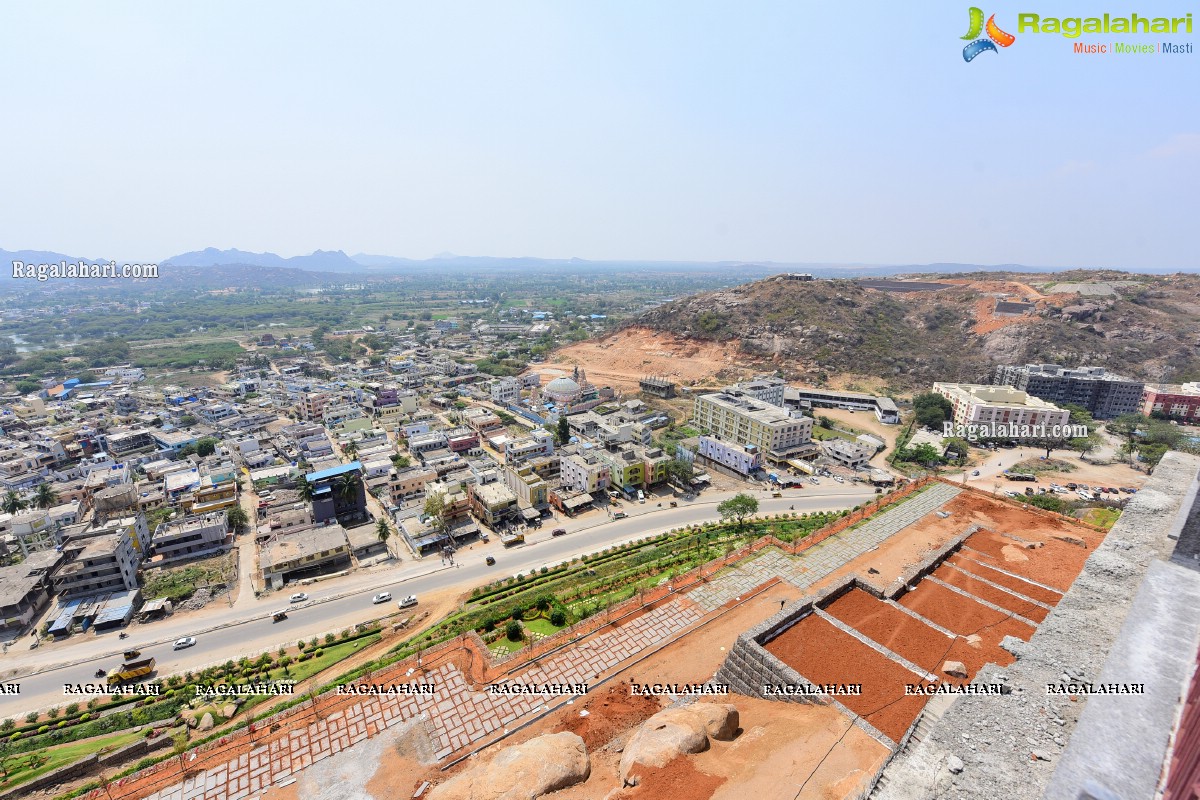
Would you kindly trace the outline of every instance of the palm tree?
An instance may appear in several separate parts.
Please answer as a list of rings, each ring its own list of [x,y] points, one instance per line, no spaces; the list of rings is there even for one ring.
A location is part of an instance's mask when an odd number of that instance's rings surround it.
[[[346,455],[352,459],[356,457],[358,453],[358,447],[356,442],[352,440],[343,448]]]
[[[392,536],[393,532],[386,519],[382,518],[378,520],[376,527],[376,532],[380,541],[385,544],[385,548],[390,552],[390,548],[388,546],[388,539]]]
[[[49,481],[44,481],[37,486],[33,498],[33,502],[36,507],[40,509],[49,509],[58,503],[58,492]]]
[[[335,480],[335,491],[342,499],[347,500],[351,499],[355,497],[359,486],[361,477],[359,473],[353,471],[340,474]]]
[[[28,502],[14,491],[10,489],[5,495],[3,500],[0,504],[0,509],[13,516],[28,507]]]
[[[312,486],[305,477],[301,477],[297,484],[297,489],[300,499],[305,502],[312,502],[314,491]]]

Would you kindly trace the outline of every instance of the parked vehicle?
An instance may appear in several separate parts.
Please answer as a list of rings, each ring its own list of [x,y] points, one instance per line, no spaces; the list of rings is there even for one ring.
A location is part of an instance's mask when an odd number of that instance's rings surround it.
[[[398,607],[401,609],[412,607],[418,605],[418,598],[414,595],[410,595],[398,602]]]
[[[381,592],[374,595],[372,602],[375,604],[379,604],[387,602],[393,598],[389,592]]]
[[[645,496],[644,491],[639,489],[637,493],[638,503],[645,503]]]
[[[779,498],[783,497],[783,496],[782,492],[778,491],[776,491],[772,493],[772,497],[775,498]]]
[[[107,685],[112,686],[147,676],[153,672],[156,660],[152,657],[140,660],[127,662],[109,671],[107,675]]]

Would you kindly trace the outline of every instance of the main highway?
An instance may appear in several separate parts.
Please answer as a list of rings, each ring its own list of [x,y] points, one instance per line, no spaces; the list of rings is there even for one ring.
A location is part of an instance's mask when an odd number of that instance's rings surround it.
[[[64,684],[95,682],[94,672],[118,665],[123,650],[139,648],[144,656],[154,656],[159,677],[268,651],[395,613],[397,601],[407,595],[468,591],[492,581],[559,563],[618,544],[674,528],[717,519],[716,505],[730,494],[712,493],[673,508],[652,498],[644,505],[624,504],[631,516],[617,521],[595,515],[544,526],[528,535],[525,544],[503,549],[493,544],[458,552],[453,567],[432,556],[392,568],[377,568],[297,589],[310,594],[307,602],[290,606],[288,619],[275,623],[272,612],[288,605],[289,590],[229,606],[217,600],[201,611],[176,615],[158,623],[131,626],[129,637],[121,641],[115,633],[79,636],[30,651],[23,638],[0,658],[0,682],[19,684],[19,694],[0,694],[0,719],[23,716],[30,711],[77,700],[64,694]],[[874,497],[873,488],[823,480],[822,485],[786,491],[781,499],[759,490],[760,514],[833,510],[851,507]],[[198,643],[190,649],[173,650],[174,640],[193,635]],[[392,593],[393,602],[374,605],[372,595],[384,591]],[[569,529],[568,536],[552,537],[550,530],[558,524]],[[487,566],[485,555],[495,555],[496,565]]]

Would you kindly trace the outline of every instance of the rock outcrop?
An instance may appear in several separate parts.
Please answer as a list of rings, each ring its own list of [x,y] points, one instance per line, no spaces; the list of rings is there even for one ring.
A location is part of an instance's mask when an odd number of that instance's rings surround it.
[[[735,736],[739,725],[739,715],[735,706],[727,704],[696,703],[688,706],[669,708],[657,713],[641,726],[625,747],[620,764],[620,776],[626,784],[636,784],[636,777],[631,777],[631,772],[639,765],[663,767],[681,755],[700,752],[709,748],[709,739],[728,740]]]
[[[530,800],[586,780],[590,773],[590,764],[583,739],[574,733],[563,732],[538,737],[502,750],[488,762],[474,765],[433,789],[428,796],[430,800]]]

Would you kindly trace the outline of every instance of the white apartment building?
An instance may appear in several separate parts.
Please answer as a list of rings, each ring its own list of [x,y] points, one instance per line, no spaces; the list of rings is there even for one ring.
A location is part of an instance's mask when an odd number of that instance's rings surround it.
[[[1009,386],[944,383],[933,383],[933,391],[947,398],[953,407],[953,422],[960,426],[974,425],[991,426],[1065,426],[1069,420],[1069,411]]]
[[[756,446],[764,455],[779,458],[810,444],[813,424],[812,418],[794,416],[782,407],[760,401],[736,391],[702,394],[695,398],[692,424],[701,430],[717,437],[725,442]]]

